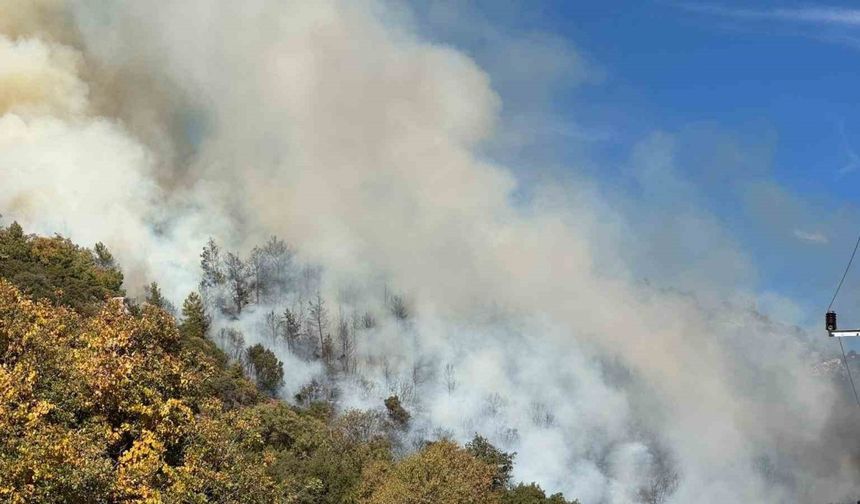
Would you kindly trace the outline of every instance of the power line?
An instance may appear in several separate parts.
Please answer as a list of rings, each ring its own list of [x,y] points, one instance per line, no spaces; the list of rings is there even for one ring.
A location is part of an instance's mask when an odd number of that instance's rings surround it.
[[[848,263],[843,274],[839,283],[828,306],[827,311],[830,311],[850,269],[859,247],[860,247],[860,235],[858,238]]]
[[[853,261],[860,246],[860,236],[858,236],[856,243],[846,267],[835,291],[827,308],[828,313],[831,309],[852,265]],[[841,338],[837,338],[839,341],[843,362],[849,378],[850,383],[855,399],[856,404],[860,409],[860,400],[850,367],[846,356]]]
[[[849,379],[856,402],[859,408],[860,406],[860,397],[858,397],[858,393],[853,378],[846,356],[841,338],[838,338],[843,359],[844,364],[848,374]]]

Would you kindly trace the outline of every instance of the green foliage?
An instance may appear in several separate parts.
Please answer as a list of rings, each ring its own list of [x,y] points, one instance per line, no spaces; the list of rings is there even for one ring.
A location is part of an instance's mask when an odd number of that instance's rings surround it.
[[[182,315],[183,319],[180,325],[180,331],[187,337],[203,338],[207,335],[210,324],[210,319],[207,313],[202,299],[198,293],[192,291],[188,296],[183,303],[182,310]]]
[[[92,313],[96,310],[95,304],[108,298],[124,296],[122,287],[123,275],[117,268],[112,257],[103,244],[97,244],[98,254],[77,246],[68,240],[60,237],[47,238],[24,234],[21,226],[14,222],[7,229],[0,229],[0,277],[5,278],[25,293],[35,299],[47,299],[53,303],[68,306],[76,310]]]
[[[113,256],[102,242],[97,242],[94,247],[94,253],[97,265],[102,268],[109,269],[118,269],[117,265]]]
[[[394,395],[385,399],[384,403],[390,419],[399,427],[404,428],[407,426],[411,416],[407,410],[402,405],[398,396]]]
[[[493,489],[497,490],[501,490],[507,487],[511,480],[511,473],[513,469],[513,459],[515,454],[506,453],[497,449],[485,438],[476,434],[472,441],[466,444],[465,448],[472,455],[490,466],[495,468],[495,474],[493,478]]]
[[[160,288],[156,282],[153,282],[147,286],[145,290],[146,294],[145,301],[149,304],[162,309],[165,309],[167,305],[167,301],[162,296]]]
[[[511,488],[504,493],[501,498],[501,504],[579,504],[578,500],[569,501],[565,500],[562,494],[557,493],[547,497],[542,489],[537,484],[533,483],[526,485],[521,483]]]
[[[259,344],[257,344],[247,349],[247,357],[256,378],[258,386],[264,391],[274,396],[283,384],[284,371],[282,362],[277,359],[273,352]]]
[[[220,400],[225,408],[232,409],[255,404],[263,399],[256,385],[246,378],[242,369],[238,364],[233,364],[223,368],[215,368],[213,375],[207,384],[207,392]],[[226,362],[226,356],[212,342],[204,341],[212,347],[206,349],[212,353],[221,352],[217,355]]]
[[[219,360],[186,343],[168,313],[151,306],[144,306],[139,317],[129,313],[121,302],[108,302],[93,316],[26,299],[13,285],[0,279],[0,405],[0,496],[2,502],[123,502],[127,501],[178,502],[290,502],[299,492],[285,481],[275,480],[266,470],[274,460],[267,457],[264,442],[249,433],[262,421],[255,418],[253,407],[229,409],[214,393],[228,381],[230,390],[241,389],[246,381],[240,372],[231,375]]]
[[[188,356],[188,361],[194,364],[198,369],[205,370],[209,373],[209,378],[202,386],[202,392],[205,396],[218,398],[225,409],[233,409],[258,403],[262,397],[256,385],[246,378],[241,366],[237,364],[230,364],[228,356],[212,341],[204,337],[193,326],[187,325],[187,318],[179,328],[181,339],[182,352]]]
[[[382,463],[370,464],[365,471],[363,484],[358,493],[359,502],[363,504],[459,504],[463,503],[484,504],[498,504],[498,494],[492,491],[493,468],[476,459],[463,449],[448,441],[440,441],[429,445],[419,452],[394,465]]]

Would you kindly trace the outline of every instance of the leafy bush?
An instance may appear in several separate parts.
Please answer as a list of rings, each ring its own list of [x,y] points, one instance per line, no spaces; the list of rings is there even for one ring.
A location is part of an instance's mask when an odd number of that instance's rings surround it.
[[[274,396],[283,384],[284,371],[282,362],[278,360],[274,353],[259,344],[247,348],[247,357],[257,381],[258,386],[264,391]]]
[[[519,484],[509,489],[502,495],[501,504],[578,504],[578,501],[568,501],[559,493],[554,494],[549,497],[546,496],[544,491],[535,483],[528,484],[530,485]]]
[[[388,413],[389,418],[398,426],[404,428],[407,426],[411,416],[407,410],[402,405],[398,396],[394,395],[385,399],[384,403]]]
[[[113,297],[125,296],[122,287],[123,276],[104,245],[97,244],[98,253],[77,246],[67,239],[57,236],[50,238],[24,234],[19,224],[13,222],[7,229],[0,228],[0,277],[4,278],[34,299],[47,299],[53,303],[68,306],[78,311],[95,312],[97,303]]]
[[[468,452],[478,459],[496,469],[493,479],[493,489],[498,490],[505,489],[511,480],[511,473],[513,469],[513,462],[514,454],[503,452],[494,447],[487,439],[477,434],[465,447]]]
[[[462,503],[487,504],[498,502],[498,494],[492,491],[492,484],[494,469],[475,458],[463,449],[448,441],[442,441],[429,444],[426,448],[395,465],[383,463],[368,465],[363,486],[359,491],[359,502],[366,504],[421,504],[431,502],[437,504],[458,504]]]

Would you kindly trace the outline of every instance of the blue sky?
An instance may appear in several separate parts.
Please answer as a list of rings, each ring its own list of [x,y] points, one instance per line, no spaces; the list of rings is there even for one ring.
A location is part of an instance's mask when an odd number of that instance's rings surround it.
[[[415,6],[417,23],[427,36],[465,50],[486,69],[505,102],[500,139],[490,152],[527,176],[536,167],[587,173],[608,194],[624,194],[634,226],[657,229],[682,206],[695,217],[674,228],[693,227],[689,240],[674,255],[656,245],[652,257],[655,276],[706,250],[724,249],[717,261],[739,254],[750,269],[738,268],[739,275],[751,275],[750,287],[770,299],[791,299],[791,322],[817,326],[860,228],[856,189],[860,180],[860,65],[860,12],[847,3],[797,4],[758,2],[687,3],[662,1],[573,2],[560,0],[534,2],[488,0],[469,4],[440,1]],[[849,279],[837,306],[846,322],[860,322],[860,266]],[[662,152],[666,153],[668,168],[641,169]],[[692,267],[707,267],[710,262],[693,262]],[[704,231],[689,223],[706,222]],[[772,306],[775,316],[787,311]]]

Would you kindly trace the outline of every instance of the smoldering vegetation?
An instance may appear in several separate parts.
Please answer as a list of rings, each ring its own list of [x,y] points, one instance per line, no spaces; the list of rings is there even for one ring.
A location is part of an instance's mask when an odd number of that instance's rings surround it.
[[[355,285],[333,290],[324,283],[324,271],[320,266],[298,262],[292,247],[274,236],[261,246],[253,247],[246,258],[224,250],[211,238],[200,253],[200,289],[213,323],[210,337],[249,375],[260,381],[253,348],[262,346],[275,354],[285,375],[270,392],[305,407],[324,402],[344,414],[357,410],[374,412],[380,430],[387,418],[400,428],[386,432],[401,456],[432,441],[448,439],[466,442],[476,435],[487,435],[495,445],[514,454],[523,447],[522,431],[530,439],[538,430],[549,436],[566,422],[556,418],[557,404],[539,399],[539,394],[489,386],[483,393],[475,393],[469,383],[461,383],[458,368],[479,365],[480,355],[454,355],[442,349],[425,348],[422,342],[423,318],[406,296],[384,282],[359,287]],[[654,432],[631,427],[629,442],[621,448],[637,459],[637,486],[629,497],[645,503],[665,503],[677,489],[680,479],[679,466]],[[616,445],[580,454],[599,471],[611,471],[617,463]],[[635,379],[624,365],[606,363],[604,373],[620,387],[629,385]],[[519,326],[499,314],[479,325],[501,329],[513,338],[522,338]],[[445,331],[462,332],[468,328],[445,327]],[[563,446],[550,448],[561,452]]]
[[[519,382],[526,371],[521,358],[540,356],[541,340],[523,334],[543,322],[495,311],[467,326],[433,319],[422,313],[408,295],[381,280],[336,287],[327,282],[323,267],[298,261],[293,247],[274,236],[244,256],[224,250],[211,238],[200,253],[200,289],[215,320],[212,337],[251,377],[256,373],[247,348],[261,344],[276,354],[288,377],[272,393],[306,407],[325,402],[343,414],[357,410],[372,412],[382,425],[387,417],[401,427],[387,433],[399,453],[404,455],[433,440],[450,439],[466,442],[478,433],[505,451],[528,461],[541,456],[559,466],[534,475],[552,488],[565,488],[566,468],[586,465],[619,493],[614,498],[647,503],[671,502],[683,479],[683,469],[666,436],[642,419],[653,418],[654,399],[638,374],[617,357],[597,356],[578,362],[580,368],[598,374],[607,394],[580,408],[601,408],[599,401],[621,392],[627,397],[628,411],[612,440],[606,425],[590,425],[581,445],[570,446],[572,427],[565,397],[575,397],[575,388],[566,396],[550,379],[564,379],[564,363],[555,376],[545,371],[536,382]],[[802,466],[780,451],[762,451],[746,469],[749,475],[795,495],[804,493],[795,474]],[[769,335],[788,333],[801,340],[806,336],[799,328],[781,325],[752,310],[726,306],[746,319],[721,320],[724,311],[713,314],[710,321],[732,332],[738,325]],[[517,347],[517,357],[503,363],[499,381],[479,383],[494,366],[481,360],[493,356],[478,337],[471,346],[466,340],[473,334],[491,334]],[[853,412],[848,407],[836,407],[829,416],[827,433],[815,442],[840,443],[851,437],[847,430]],[[846,394],[850,393],[843,369],[826,362],[797,371],[818,378]],[[462,337],[455,352],[427,338],[442,329],[448,338]],[[692,295],[657,289],[655,295],[678,297],[704,311]],[[763,392],[770,389],[765,370],[754,370]],[[516,477],[529,478],[533,462],[515,470]],[[750,344],[738,335],[738,355],[750,350]],[[559,479],[548,483],[544,476],[558,470]],[[567,383],[575,387],[578,377],[569,375]],[[752,363],[738,363],[740,369],[749,368]],[[588,490],[588,486],[576,486],[571,490]],[[537,364],[550,361],[545,355]]]

